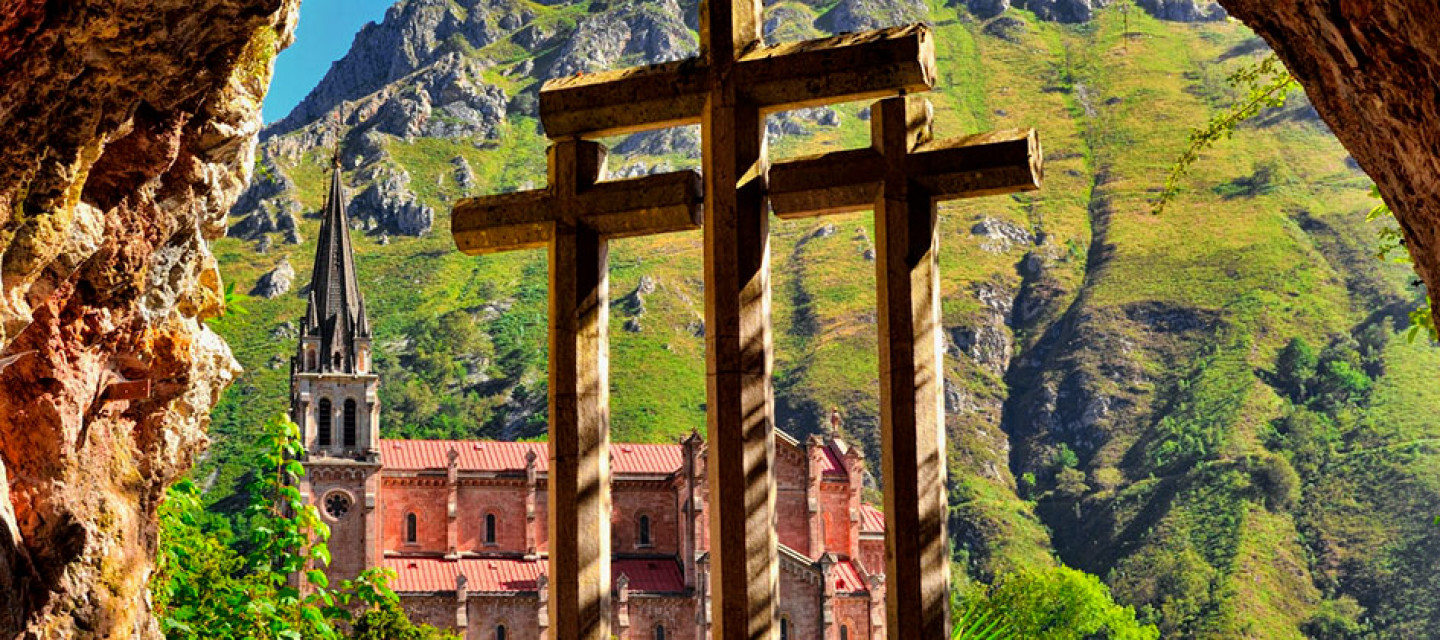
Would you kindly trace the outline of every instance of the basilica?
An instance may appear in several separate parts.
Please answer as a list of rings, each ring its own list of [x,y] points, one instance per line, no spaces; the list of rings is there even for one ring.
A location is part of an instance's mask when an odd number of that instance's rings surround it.
[[[459,631],[467,640],[523,640],[547,638],[547,448],[544,442],[389,440],[380,438],[379,376],[371,369],[372,335],[356,273],[339,168],[335,168],[323,216],[307,307],[291,369],[291,417],[301,428],[307,451],[301,490],[330,526],[332,563],[325,569],[331,581],[352,578],[368,567],[384,566],[396,574],[391,584],[413,620]],[[884,517],[861,499],[865,468],[862,453],[835,435],[814,435],[803,442],[778,431],[775,439],[776,516],[780,563],[779,637],[783,640],[852,640],[884,638]],[[705,443],[694,434],[676,444],[612,444],[612,629],[620,640],[696,640],[708,637],[711,612],[708,585],[708,527]]]

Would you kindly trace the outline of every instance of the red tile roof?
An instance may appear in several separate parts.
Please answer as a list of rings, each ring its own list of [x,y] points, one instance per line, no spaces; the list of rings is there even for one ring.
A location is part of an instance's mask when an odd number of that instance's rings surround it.
[[[396,576],[389,586],[396,592],[446,592],[455,590],[457,576],[464,574],[467,579],[467,590],[472,593],[482,592],[494,593],[535,592],[538,588],[538,578],[547,572],[547,563],[541,560],[466,558],[458,559],[386,557],[382,566],[395,572]],[[623,572],[629,579],[631,592],[680,592],[685,590],[683,575],[675,559],[656,559],[621,559],[612,562],[612,579],[617,579]]]
[[[622,573],[629,579],[629,587],[631,591],[651,592],[680,592],[685,590],[683,574],[678,563],[672,559],[621,559],[612,561],[612,578],[617,580]]]
[[[463,573],[467,579],[467,591],[472,592],[512,592],[537,590],[537,578],[544,573],[544,562],[508,559],[477,559],[469,558],[454,560],[435,558],[405,558],[389,557],[384,559],[384,566],[396,572],[396,577],[389,586],[396,592],[416,592],[455,591],[457,576]]]
[[[525,469],[527,452],[535,452],[537,469],[542,472],[548,469],[547,443],[541,442],[464,441],[451,440],[380,440],[380,450],[382,463],[386,469],[409,470],[444,469],[448,467],[448,452],[453,448],[459,453],[458,466],[461,471],[520,472]],[[631,475],[669,475],[679,470],[683,463],[683,446],[676,444],[643,444],[611,443],[612,473]]]
[[[861,509],[861,533],[884,533],[885,529],[885,520],[883,512],[867,504],[862,504]]]
[[[840,593],[855,593],[868,591],[868,587],[865,581],[860,575],[858,570],[851,561],[846,560],[838,563],[833,567],[832,574],[835,584],[835,592]]]
[[[823,449],[825,455],[822,470],[824,475],[846,475],[846,471],[843,462],[832,446],[825,446]]]

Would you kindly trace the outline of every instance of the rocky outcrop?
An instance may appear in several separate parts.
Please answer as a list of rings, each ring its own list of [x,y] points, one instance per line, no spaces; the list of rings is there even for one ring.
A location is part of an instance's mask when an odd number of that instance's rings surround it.
[[[1036,17],[1042,20],[1064,23],[1080,23],[1090,21],[1094,16],[1095,9],[1104,3],[1093,0],[1016,0],[1015,5],[1035,13]]]
[[[468,161],[463,156],[456,156],[451,159],[451,163],[454,168],[454,173],[453,177],[457,186],[464,191],[468,191],[476,187],[476,178],[472,168]]]
[[[577,73],[618,67],[622,57],[633,56],[646,64],[688,58],[697,52],[697,43],[685,26],[679,5],[673,0],[661,0],[654,2],[619,2],[614,8],[584,18],[561,48],[555,60],[546,70],[545,78],[565,77]]]
[[[367,228],[382,228],[401,235],[422,236],[429,234],[433,226],[435,213],[432,208],[419,202],[416,197],[409,189],[411,179],[409,173],[402,168],[385,165],[376,165],[362,173],[361,181],[373,181],[369,187],[354,199],[351,208],[352,221],[360,221],[367,224]]]
[[[951,4],[962,2],[969,11],[978,18],[987,20],[1000,15],[1012,7],[1029,10],[1042,20],[1066,23],[1080,23],[1092,20],[1096,11],[1110,4],[1110,0],[957,0]],[[1182,22],[1202,22],[1223,20],[1227,15],[1222,7],[1208,0],[1137,0],[1136,5],[1157,19]]]
[[[1015,223],[994,218],[985,217],[971,228],[971,233],[981,239],[980,249],[992,253],[1004,253],[1016,246],[1028,247],[1035,242],[1035,237],[1029,232]]]
[[[282,258],[275,268],[260,277],[249,295],[270,299],[276,298],[289,292],[292,288],[295,272],[287,258]]]
[[[103,4],[30,0],[5,4],[0,18],[0,220],[0,283],[0,381],[0,592],[0,637],[159,637],[144,594],[155,552],[155,508],[165,489],[205,446],[210,409],[238,370],[227,346],[202,321],[221,312],[223,287],[208,243],[226,232],[226,216],[254,167],[254,141],[275,53],[290,41],[299,0],[125,0]]]
[[[620,155],[649,155],[656,156],[674,154],[698,158],[700,154],[700,130],[698,126],[683,126],[642,132],[626,137],[613,148],[613,153]]]
[[[1213,2],[1202,0],[1137,0],[1137,4],[1144,10],[1158,19],[1182,22],[1208,22],[1224,20],[1227,16],[1225,10]]]
[[[1380,7],[1357,0],[1301,0],[1277,3],[1260,0],[1222,0],[1223,7],[1266,39],[1307,92],[1317,112],[1371,178],[1395,213],[1418,272],[1429,291],[1440,291],[1440,84],[1419,79],[1440,77],[1440,24],[1434,20],[1435,4],[1427,0],[1395,0]],[[1431,311],[1440,319],[1440,304]]]
[[[348,101],[354,101],[377,91],[456,52],[457,47],[480,48],[492,43],[509,32],[519,28],[533,16],[524,3],[502,0],[464,0],[457,11],[452,0],[406,0],[392,5],[381,24],[369,23],[357,34],[350,50],[292,112],[269,130],[268,135],[292,132],[322,118]]]
[[[817,26],[832,33],[859,32],[892,26],[909,24],[926,21],[929,11],[927,3],[923,0],[842,0],[817,21]]]

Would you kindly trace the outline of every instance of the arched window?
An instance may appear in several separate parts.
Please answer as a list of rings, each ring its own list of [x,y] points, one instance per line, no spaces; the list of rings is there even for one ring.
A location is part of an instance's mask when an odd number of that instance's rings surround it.
[[[357,410],[356,402],[352,399],[346,399],[343,410],[343,443],[345,447],[352,447],[356,446],[357,440],[357,430],[356,426]]]
[[[666,631],[664,625],[656,625],[654,633],[654,640],[666,640]]]
[[[780,640],[790,640],[789,629],[789,617],[782,617],[780,620]]]
[[[638,519],[638,546],[651,546],[651,542],[650,519],[648,515],[640,515]]]
[[[495,633],[495,640],[507,640],[507,628],[503,625],[497,625]]]
[[[333,409],[329,399],[321,399],[318,405],[317,426],[317,438],[319,446],[330,446],[332,437],[331,430]]]
[[[840,629],[840,640],[849,640],[848,633],[848,627],[843,625],[842,625]]]
[[[418,525],[416,513],[407,513],[405,521],[405,542],[411,544],[416,544],[418,537]]]
[[[491,513],[485,515],[484,534],[484,540],[485,544],[496,544],[496,539],[497,519],[495,514]]]
[[[317,366],[316,352],[313,347],[306,348],[306,358],[305,367],[307,371],[312,371],[316,370]]]

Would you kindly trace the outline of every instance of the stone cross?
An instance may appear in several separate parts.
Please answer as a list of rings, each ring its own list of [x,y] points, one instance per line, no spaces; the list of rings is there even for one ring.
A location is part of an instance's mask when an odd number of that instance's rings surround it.
[[[550,587],[549,626],[557,638],[610,639],[610,540],[611,528],[608,381],[608,239],[694,229],[700,226],[701,177],[692,170],[603,183],[606,150],[598,143],[571,138],[554,141],[548,151],[548,187],[544,189],[460,201],[453,212],[452,231],[458,248],[469,255],[547,246],[549,255],[549,470],[548,474]]]
[[[875,226],[883,480],[886,526],[887,638],[947,638],[949,594],[945,488],[946,460],[938,264],[937,201],[1038,189],[1040,183],[1042,155],[1034,130],[1005,131],[940,142],[932,140],[930,102],[913,96],[881,100],[871,108],[872,147],[776,164],[770,171],[770,199],[777,216],[791,218],[873,209]]]
[[[927,27],[918,25],[789,44],[765,45],[762,40],[762,0],[705,0],[700,13],[701,54],[698,58],[634,69],[594,73],[547,82],[540,94],[540,117],[548,135],[596,137],[700,122],[704,187],[704,271],[710,530],[715,618],[712,637],[730,639],[774,638],[777,633],[778,574],[775,520],[771,305],[765,114],[783,110],[928,90],[935,80],[933,36]]]

